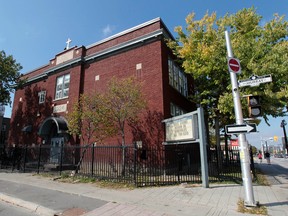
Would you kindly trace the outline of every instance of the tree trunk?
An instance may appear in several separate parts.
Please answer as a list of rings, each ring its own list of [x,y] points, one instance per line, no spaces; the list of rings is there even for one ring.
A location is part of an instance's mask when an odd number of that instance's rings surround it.
[[[126,166],[125,167],[126,163],[125,152],[126,152],[125,139],[124,126],[122,132],[121,130],[122,142],[122,174],[123,178],[125,176],[125,172]]]

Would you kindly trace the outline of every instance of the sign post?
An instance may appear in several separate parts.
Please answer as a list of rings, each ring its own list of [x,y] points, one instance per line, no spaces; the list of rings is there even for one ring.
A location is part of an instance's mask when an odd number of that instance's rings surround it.
[[[245,191],[245,205],[253,207],[257,206],[256,202],[255,202],[253,190],[252,185],[252,180],[250,166],[250,158],[249,149],[245,134],[244,133],[240,133],[238,137],[239,145],[240,157],[242,176],[243,184]],[[235,115],[236,121],[236,125],[243,125],[244,121],[243,119],[242,108],[240,101],[240,96],[238,88],[238,84],[236,75],[236,71],[241,71],[240,65],[239,61],[239,67],[235,65],[235,69],[231,68],[235,64],[237,65],[234,60],[231,63],[231,59],[236,59],[233,56],[232,47],[231,49],[230,39],[228,31],[225,31],[225,36],[228,55],[228,67],[230,72],[230,76],[232,87],[232,91],[234,106]],[[239,68],[238,70],[236,69]]]

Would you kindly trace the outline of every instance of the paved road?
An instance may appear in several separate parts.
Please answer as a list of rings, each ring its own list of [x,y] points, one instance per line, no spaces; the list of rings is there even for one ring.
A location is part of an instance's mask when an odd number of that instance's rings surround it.
[[[74,194],[60,191],[51,190],[44,188],[36,187],[32,185],[23,184],[23,182],[18,183],[7,181],[0,180],[1,190],[1,194],[0,199],[5,200],[5,194],[13,194],[17,195],[17,200],[24,200],[28,202],[28,204],[33,206],[40,211],[40,216],[42,210],[37,205],[33,205],[33,203],[45,203],[45,207],[43,210],[43,212],[48,209],[52,209],[56,212],[62,212],[66,210],[80,211],[84,212],[88,212],[107,203],[107,201],[87,197],[78,195],[78,196]]]
[[[110,216],[131,216],[140,215],[149,216],[153,215],[162,216],[190,216],[195,215],[216,216],[239,216],[244,214],[237,212],[237,203],[244,195],[244,188],[240,185],[219,185],[211,184],[209,188],[185,184],[166,187],[157,187],[137,188],[133,190],[125,189],[116,190],[98,187],[92,184],[76,184],[56,182],[50,179],[25,173],[0,173],[0,199],[37,210],[37,213],[42,216],[47,215],[51,216],[56,213],[63,216],[74,216],[78,215],[87,216],[105,215]],[[274,183],[270,186],[263,186],[255,185],[254,190],[255,200],[268,208],[268,214],[272,216],[288,216],[288,201],[287,197],[288,191],[288,168],[280,165],[287,162],[272,158],[270,166],[264,162],[261,164],[254,164],[258,167],[265,173],[269,174]]]
[[[272,157],[271,161],[283,167],[288,169],[288,158],[276,158]]]
[[[10,204],[6,202],[0,201],[0,215],[3,216],[40,216],[32,211],[25,208],[21,207],[11,204]]]
[[[257,164],[257,167],[264,173],[265,173],[267,178],[271,185],[288,184],[288,159],[282,158],[276,158],[272,157],[271,160],[271,165],[267,164],[266,160],[262,160],[264,161],[260,164]]]

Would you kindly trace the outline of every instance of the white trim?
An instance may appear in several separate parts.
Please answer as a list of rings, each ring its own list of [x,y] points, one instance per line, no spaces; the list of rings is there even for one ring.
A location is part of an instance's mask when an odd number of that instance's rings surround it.
[[[156,18],[141,24],[128,29],[116,34],[102,40],[94,43],[85,47],[88,49],[92,47],[98,45],[114,39],[116,38],[124,35],[137,30],[139,29],[147,26],[157,22],[162,20],[160,19],[162,18],[158,17]]]
[[[143,36],[137,38],[114,46],[106,49],[102,51],[98,52],[84,58],[86,62],[87,61],[90,61],[88,60],[94,59],[101,56],[114,52],[121,49],[126,48],[139,43],[143,43],[145,41],[149,39],[154,38],[160,35],[163,35],[163,31],[164,30],[160,29],[153,32]]]

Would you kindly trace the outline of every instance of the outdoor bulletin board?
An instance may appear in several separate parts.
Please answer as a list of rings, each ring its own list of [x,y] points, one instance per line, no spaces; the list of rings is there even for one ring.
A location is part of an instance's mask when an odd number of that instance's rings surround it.
[[[207,149],[207,145],[205,131],[204,115],[203,108],[199,107],[197,110],[186,114],[167,119],[163,120],[163,123],[165,123],[165,140],[164,145],[174,145],[192,143],[199,143],[200,151],[201,163],[202,185],[203,187],[207,188],[209,187],[208,180],[208,172]]]

